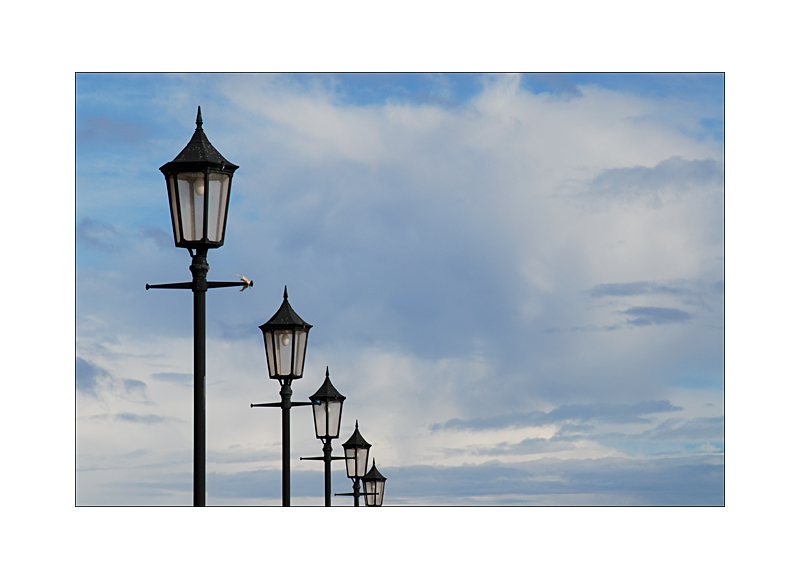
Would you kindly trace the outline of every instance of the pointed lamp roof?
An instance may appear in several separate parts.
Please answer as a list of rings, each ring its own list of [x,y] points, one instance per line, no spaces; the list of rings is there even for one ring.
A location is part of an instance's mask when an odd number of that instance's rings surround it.
[[[283,302],[276,313],[265,323],[258,327],[264,332],[273,329],[289,329],[302,328],[306,330],[310,329],[312,326],[301,319],[297,313],[293,310],[288,301],[288,291],[285,285]]]
[[[366,480],[386,481],[387,478],[383,476],[377,469],[375,465],[375,460],[373,457],[373,465],[369,472],[361,479]]]
[[[169,171],[182,170],[196,170],[200,167],[209,167],[219,170],[226,170],[232,174],[239,166],[233,164],[227,160],[215,149],[206,136],[202,128],[203,122],[199,105],[196,121],[196,129],[190,141],[174,160],[162,166],[160,170],[165,173]]]
[[[361,436],[358,427],[358,421],[356,421],[356,425],[354,433],[351,436],[342,446],[346,448],[351,447],[364,448],[368,448],[372,446]]]
[[[309,398],[312,402],[319,401],[333,400],[344,401],[346,397],[340,394],[335,388],[330,380],[328,367],[326,367],[326,377],[321,387],[311,396]]]

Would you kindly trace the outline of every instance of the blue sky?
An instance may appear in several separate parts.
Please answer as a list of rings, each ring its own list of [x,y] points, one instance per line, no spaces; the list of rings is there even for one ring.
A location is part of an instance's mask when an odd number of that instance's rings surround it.
[[[206,135],[223,156],[240,166],[234,178],[225,246],[209,253],[209,280],[233,280],[242,273],[256,282],[247,292],[219,288],[208,293],[207,436],[208,505],[280,505],[280,414],[248,404],[277,400],[278,384],[268,379],[259,326],[278,308],[286,284],[293,308],[312,325],[304,378],[293,385],[296,400],[304,400],[321,385],[327,365],[336,388],[347,397],[342,417],[345,438],[357,420],[387,481],[386,505],[721,505],[724,499],[723,248],[723,76],[718,74],[446,75],[77,74],[76,79],[76,494],[79,505],[187,505],[191,503],[192,301],[189,291],[145,291],[144,285],[189,280],[188,253],[174,247],[161,165],[175,157],[192,135],[197,105],[202,106]],[[292,412],[293,503],[322,505],[322,469],[298,458],[320,454],[308,408]],[[333,491],[350,491],[342,467],[334,465]]]

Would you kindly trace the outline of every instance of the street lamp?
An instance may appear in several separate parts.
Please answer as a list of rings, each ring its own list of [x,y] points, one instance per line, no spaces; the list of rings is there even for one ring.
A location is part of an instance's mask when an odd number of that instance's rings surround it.
[[[285,285],[283,302],[277,312],[265,323],[259,326],[263,334],[269,375],[281,384],[281,402],[273,403],[251,404],[251,407],[280,407],[282,411],[282,506],[290,506],[290,411],[293,406],[311,406],[312,402],[292,402],[291,382],[302,377],[307,343],[308,332],[312,326],[302,320],[288,303],[288,292]]]
[[[225,159],[211,144],[202,129],[202,118],[199,106],[196,122],[197,128],[190,141],[177,157],[160,168],[166,179],[173,226],[173,232],[176,246],[191,249],[204,253],[210,248],[223,246],[232,177],[238,167]]]
[[[373,458],[373,465],[371,469],[367,474],[363,476],[362,480],[364,487],[365,504],[368,506],[378,507],[382,506],[383,501],[384,489],[386,479],[377,469],[375,465],[375,461]]]
[[[192,282],[154,285],[147,284],[145,288],[191,289],[194,295],[194,451],[193,506],[205,506],[205,392],[206,360],[205,337],[205,293],[209,288],[232,287],[250,287],[254,284],[249,281],[235,282],[213,282],[206,279],[209,266],[206,258],[208,250],[223,246],[232,178],[237,166],[229,162],[211,145],[202,128],[201,110],[198,105],[195,131],[190,141],[174,160],[159,168],[166,179],[175,246],[188,249],[191,258]]]
[[[354,506],[359,507],[360,485],[360,478],[364,477],[368,460],[370,445],[361,435],[358,428],[358,422],[356,421],[355,431],[346,442],[342,444],[345,454],[347,477],[353,481],[353,492],[349,493],[335,494],[341,496],[348,496],[352,495],[354,498]]]
[[[345,459],[345,457],[332,457],[332,451],[331,440],[339,437],[342,407],[345,397],[336,390],[329,378],[329,371],[326,366],[326,377],[321,387],[310,397],[313,413],[316,437],[323,441],[323,457],[301,458],[307,460],[323,460],[325,468],[325,507],[331,506],[331,460]]]

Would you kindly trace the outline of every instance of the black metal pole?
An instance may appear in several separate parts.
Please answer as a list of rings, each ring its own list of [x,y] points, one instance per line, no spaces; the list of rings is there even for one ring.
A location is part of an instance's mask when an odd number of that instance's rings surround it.
[[[359,479],[360,478],[356,477],[352,479],[354,480],[353,486],[354,506],[359,508],[359,504],[360,486]]]
[[[282,506],[286,507],[290,506],[290,413],[292,405],[291,398],[292,394],[291,385],[291,379],[285,379],[281,384],[282,388],[280,392],[281,397],[282,419]]]
[[[193,277],[192,289],[194,298],[194,465],[193,488],[193,506],[205,506],[206,413],[205,404],[206,370],[206,346],[205,342],[207,274],[209,268],[206,258],[206,250],[198,250],[194,256],[190,267]]]
[[[323,447],[323,456],[325,472],[325,507],[331,507],[331,467],[332,453],[331,438],[326,438]]]
[[[331,464],[333,460],[344,460],[347,458],[338,456],[336,457],[332,456],[332,444],[331,446],[332,437],[323,439],[323,457],[301,457],[300,460],[319,460],[324,461],[325,471],[325,506],[330,508],[332,495],[331,486]],[[349,493],[347,494],[335,494],[338,495],[354,495]]]
[[[299,406],[311,405],[311,402],[291,402],[292,393],[291,388],[291,379],[281,379],[280,383],[282,387],[280,391],[281,398],[281,402],[275,403],[250,404],[251,407],[273,407],[282,409],[282,506],[290,506],[290,412],[292,407]],[[320,458],[308,458],[311,459],[322,459]]]
[[[236,287],[248,288],[253,286],[252,281],[231,282],[207,281],[207,274],[209,267],[207,260],[208,248],[199,248],[193,253],[189,250],[193,260],[189,268],[192,274],[192,282],[150,285],[146,283],[145,288],[178,289],[191,289],[194,296],[193,302],[194,316],[194,407],[193,416],[194,440],[193,459],[194,464],[193,483],[193,506],[205,506],[206,412],[205,406],[206,370],[206,293],[209,288]]]

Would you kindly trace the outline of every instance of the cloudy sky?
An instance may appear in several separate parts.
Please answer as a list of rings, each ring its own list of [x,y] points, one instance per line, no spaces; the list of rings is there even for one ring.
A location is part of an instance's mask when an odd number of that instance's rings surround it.
[[[145,284],[190,281],[188,252],[174,247],[164,178],[157,168],[176,156],[192,136],[198,104],[210,142],[239,169],[234,176],[225,246],[209,252],[210,280],[234,280],[239,273],[255,281],[251,290],[213,289],[207,294],[207,505],[280,505],[280,412],[250,408],[250,403],[278,401],[279,384],[269,379],[259,326],[277,310],[286,284],[292,306],[312,327],[304,378],[293,384],[295,400],[304,400],[322,384],[327,366],[334,386],[345,396],[341,445],[357,421],[380,471],[387,477],[385,505],[722,505],[724,501],[724,229],[724,77],[720,74],[406,75],[80,74],[76,75],[76,500],[79,505],[190,505],[192,500],[192,292],[145,289]],[[308,407],[292,411],[292,504],[323,505],[323,465],[298,459],[321,454]],[[352,490],[342,464],[334,462],[333,492]],[[334,505],[350,505],[350,498],[334,498]]]

